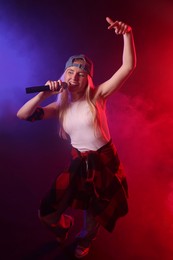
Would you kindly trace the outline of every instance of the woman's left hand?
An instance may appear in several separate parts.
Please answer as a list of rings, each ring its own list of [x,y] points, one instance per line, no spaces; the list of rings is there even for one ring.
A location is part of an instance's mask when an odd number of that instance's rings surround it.
[[[132,29],[130,26],[120,21],[113,21],[111,18],[107,17],[106,16],[106,20],[109,24],[108,29],[111,30],[109,29],[114,29],[116,34],[124,34],[130,32]]]

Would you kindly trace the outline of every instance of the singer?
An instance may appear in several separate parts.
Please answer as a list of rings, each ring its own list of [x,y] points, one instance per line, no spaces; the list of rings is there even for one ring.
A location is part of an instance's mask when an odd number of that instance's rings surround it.
[[[111,139],[106,114],[106,104],[109,97],[119,89],[135,69],[136,65],[136,55],[132,29],[129,25],[119,21],[114,21],[107,16],[108,29],[113,30],[118,37],[123,37],[123,44],[122,63],[110,78],[98,86],[94,86],[93,79],[93,63],[87,56],[82,54],[71,56],[66,63],[62,78],[57,81],[47,81],[45,85],[49,85],[50,91],[43,91],[34,96],[20,108],[17,114],[18,118],[34,122],[35,120],[48,119],[54,117],[55,119],[59,118],[60,125],[60,129],[59,133],[62,138],[68,139],[71,146],[71,155],[72,159],[69,169],[58,174],[51,188],[41,201],[39,209],[39,219],[54,233],[58,243],[63,243],[68,236],[69,231],[74,221],[74,216],[65,214],[66,209],[70,207],[83,210],[85,219],[83,227],[76,240],[75,257],[82,258],[88,254],[93,241],[96,237],[100,226],[104,228],[109,232],[113,232],[117,219],[128,214],[128,188],[126,176],[121,162],[119,159],[116,148]],[[57,101],[41,108],[41,102],[52,95],[57,95]],[[67,82],[68,88],[59,88],[62,82]],[[103,66],[107,68],[103,60]]]

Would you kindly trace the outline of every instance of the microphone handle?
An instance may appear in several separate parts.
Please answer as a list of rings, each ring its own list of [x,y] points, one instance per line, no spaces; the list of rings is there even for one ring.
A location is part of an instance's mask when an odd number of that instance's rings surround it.
[[[27,87],[26,89],[26,93],[33,93],[45,91],[50,91],[49,85],[43,85],[45,86],[41,86]]]
[[[49,85],[46,85],[42,86],[38,86],[28,87],[24,90],[26,90],[26,93],[33,93],[45,91],[50,91]],[[66,89],[68,86],[66,82],[62,82],[61,87],[59,84],[58,87],[57,91],[59,91],[61,88]]]

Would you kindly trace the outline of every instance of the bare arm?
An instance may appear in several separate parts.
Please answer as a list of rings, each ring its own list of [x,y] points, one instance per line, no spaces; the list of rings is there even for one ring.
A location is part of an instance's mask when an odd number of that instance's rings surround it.
[[[106,19],[109,24],[108,30],[109,29],[114,29],[116,34],[121,34],[123,35],[124,45],[122,59],[122,64],[120,68],[116,71],[110,79],[103,83],[99,85],[98,89],[96,93],[96,98],[99,97],[106,98],[119,89],[125,81],[131,74],[135,68],[136,66],[136,55],[134,41],[131,27],[123,23],[118,21],[114,22],[109,18],[107,17]]]
[[[50,91],[46,92],[41,92],[28,101],[21,107],[17,113],[17,117],[21,119],[26,120],[34,113],[36,109],[44,100],[53,95],[58,93],[62,91],[61,89],[59,92],[56,91],[57,87],[57,85],[60,81],[59,80],[57,84],[57,81],[49,81],[45,83],[47,84],[45,85],[49,85],[50,89]],[[46,119],[57,116],[57,104],[58,103],[54,102],[48,105],[44,107],[43,106],[44,114],[43,119]]]

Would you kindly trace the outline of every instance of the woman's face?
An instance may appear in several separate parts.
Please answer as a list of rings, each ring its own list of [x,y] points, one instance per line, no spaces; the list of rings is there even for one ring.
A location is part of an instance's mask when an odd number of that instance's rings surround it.
[[[67,68],[64,75],[65,83],[66,81],[68,85],[68,89],[72,95],[74,93],[78,94],[83,95],[85,92],[88,82],[88,76],[86,72],[82,69],[74,66],[70,66],[72,67]],[[74,62],[77,63],[79,62]]]

